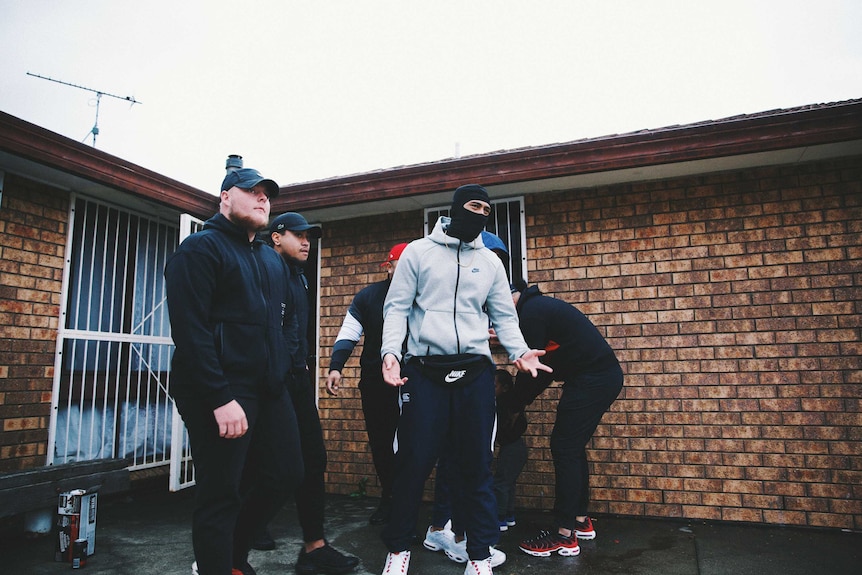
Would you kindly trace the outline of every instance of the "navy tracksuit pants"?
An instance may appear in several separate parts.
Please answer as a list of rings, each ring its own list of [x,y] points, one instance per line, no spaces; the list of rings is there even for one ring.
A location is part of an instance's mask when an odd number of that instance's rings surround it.
[[[491,466],[493,455],[493,437],[496,419],[494,385],[494,366],[490,365],[471,383],[462,387],[450,387],[427,380],[413,364],[407,364],[401,374],[409,379],[399,390],[400,415],[397,431],[392,515],[381,536],[390,553],[408,550],[415,531],[425,482],[443,449],[447,449],[451,459],[453,480],[460,483],[460,509],[467,537],[467,550],[471,559],[480,560],[489,557],[489,546],[496,544],[499,536]]]

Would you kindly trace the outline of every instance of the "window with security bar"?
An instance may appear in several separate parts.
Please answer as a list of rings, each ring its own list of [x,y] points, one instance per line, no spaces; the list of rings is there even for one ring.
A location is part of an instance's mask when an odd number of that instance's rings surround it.
[[[168,395],[171,356],[173,350],[166,304],[163,271],[166,261],[178,244],[178,228],[175,222],[166,222],[79,196],[72,203],[61,316],[63,324],[58,341],[58,361],[54,384],[50,462],[59,463],[111,457],[132,459],[132,468],[166,464],[170,449],[172,403]]]
[[[508,278],[519,277],[526,279],[527,275],[526,248],[526,240],[524,222],[523,197],[506,199],[492,200],[491,205],[491,210],[485,230],[497,235],[503,242],[509,253],[509,258],[506,267]],[[425,234],[428,235],[432,230],[439,216],[449,216],[449,206],[435,208],[429,208],[425,210]]]

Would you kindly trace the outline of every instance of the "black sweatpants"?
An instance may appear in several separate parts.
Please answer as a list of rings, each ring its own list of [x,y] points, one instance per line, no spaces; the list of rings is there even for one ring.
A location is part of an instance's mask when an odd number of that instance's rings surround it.
[[[327,458],[319,415],[315,399],[315,389],[309,373],[298,374],[289,389],[298,422],[298,432],[305,471],[305,477],[294,492],[298,518],[303,534],[303,542],[311,542],[324,538],[325,474]]]
[[[502,520],[514,517],[515,496],[517,480],[528,459],[528,449],[523,437],[519,437],[514,441],[500,446],[494,476],[494,490],[496,499],[498,520]]]
[[[557,415],[550,441],[550,445],[555,471],[556,485],[554,511],[558,527],[573,528],[576,516],[588,515],[589,491],[589,466],[585,449],[602,417],[618,396],[623,386],[623,373],[618,363],[601,370],[578,374],[564,381],[557,409]]]
[[[196,496],[192,530],[193,548],[200,575],[230,575],[232,567],[243,564],[247,558],[252,532],[262,528],[274,517],[303,476],[295,412],[286,390],[280,397],[255,399],[236,398],[245,411],[250,430],[241,438],[227,439],[220,437],[212,410],[196,400],[177,399],[176,404],[188,430],[195,468]]]
[[[393,445],[398,422],[399,411],[398,400],[398,389],[383,382],[381,370],[378,366],[374,375],[366,375],[364,369],[360,380],[359,387],[363,412],[373,461],[381,488],[383,498],[391,497],[395,455]]]

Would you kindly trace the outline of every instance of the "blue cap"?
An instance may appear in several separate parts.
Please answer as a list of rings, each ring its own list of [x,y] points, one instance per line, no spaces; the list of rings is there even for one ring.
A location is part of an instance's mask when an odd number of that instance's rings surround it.
[[[263,177],[258,170],[250,168],[243,168],[234,170],[227,174],[223,181],[221,188],[222,191],[228,190],[235,186],[239,188],[248,190],[253,188],[259,184],[263,184],[266,188],[267,195],[271,199],[277,197],[279,193],[279,188],[275,181]]]
[[[496,235],[490,232],[482,230],[481,235],[484,246],[492,250],[502,250],[508,257],[509,252],[506,246],[500,238]]]

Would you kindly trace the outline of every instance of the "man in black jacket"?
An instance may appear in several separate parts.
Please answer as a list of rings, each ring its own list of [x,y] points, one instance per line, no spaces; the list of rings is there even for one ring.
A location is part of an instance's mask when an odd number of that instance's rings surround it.
[[[294,212],[287,212],[274,219],[270,226],[270,238],[277,253],[281,255],[292,271],[289,283],[294,299],[300,342],[294,357],[295,367],[289,388],[297,418],[303,459],[305,468],[305,477],[297,489],[295,495],[298,519],[303,532],[303,545],[296,563],[296,570],[301,575],[312,575],[316,573],[335,575],[352,571],[359,563],[358,558],[344,555],[327,542],[324,535],[325,473],[327,457],[316,401],[315,386],[316,378],[312,378],[307,364],[312,358],[309,352],[308,330],[310,311],[307,280],[303,268],[309,257],[310,239],[320,238],[321,232],[320,227],[310,225],[302,215]]]
[[[381,488],[381,500],[378,508],[368,520],[373,526],[387,523],[391,510],[392,482],[395,455],[393,445],[399,415],[398,390],[383,381],[380,353],[383,324],[383,305],[398,260],[407,243],[401,243],[392,247],[385,262],[380,265],[387,270],[387,278],[366,287],[358,292],[351,303],[335,342],[326,383],[328,394],[337,395],[342,378],[342,369],[364,332],[364,342],[360,362],[361,373],[358,386],[361,394],[361,402],[373,461]]]
[[[579,555],[578,539],[593,539],[596,535],[588,514],[589,492],[589,468],[586,453],[586,447],[601,419],[620,393],[623,383],[623,372],[613,350],[586,316],[572,305],[542,294],[537,286],[527,287],[523,280],[518,280],[512,291],[522,333],[529,347],[546,350],[545,362],[554,369],[552,374],[542,373],[536,378],[517,376],[510,410],[519,412],[554,381],[563,381],[562,393],[558,403],[556,419],[550,442],[556,477],[554,510],[556,526],[520,543],[521,550],[531,555],[544,557],[556,553],[566,556]]]
[[[271,519],[303,475],[296,418],[285,384],[293,366],[291,362],[298,341],[294,302],[288,287],[290,272],[280,256],[254,235],[268,224],[271,198],[278,194],[278,185],[249,167],[229,172],[221,187],[219,212],[205,223],[203,230],[186,238],[166,264],[164,274],[172,336],[175,344],[170,392],[187,427],[195,463],[196,497],[192,534],[196,561],[192,569],[201,575],[248,575],[254,573],[247,560],[251,532]]]

